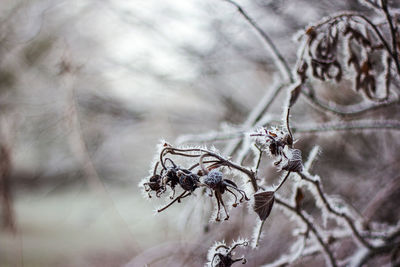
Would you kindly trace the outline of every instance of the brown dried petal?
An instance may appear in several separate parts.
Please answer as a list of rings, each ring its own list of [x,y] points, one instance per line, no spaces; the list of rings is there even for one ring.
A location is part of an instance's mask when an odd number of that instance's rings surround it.
[[[253,209],[258,215],[262,221],[266,220],[270,214],[271,211],[274,203],[274,191],[264,191],[266,192],[262,192],[254,194],[254,205]]]

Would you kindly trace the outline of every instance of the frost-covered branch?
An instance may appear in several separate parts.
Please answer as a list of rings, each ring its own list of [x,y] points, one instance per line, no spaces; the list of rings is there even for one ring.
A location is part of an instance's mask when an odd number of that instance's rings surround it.
[[[399,104],[400,100],[397,96],[392,98],[385,101],[369,103],[362,103],[345,106],[340,105],[336,103],[331,102],[327,103],[313,95],[305,91],[302,91],[303,96],[304,95],[311,105],[324,111],[326,111],[335,115],[344,116],[348,116],[359,115],[369,111],[373,111],[378,109],[387,107],[395,104]]]
[[[345,121],[322,123],[318,124],[300,125],[293,126],[292,129],[297,133],[313,133],[335,131],[342,131],[365,130],[393,130],[397,131],[400,130],[400,121],[392,120],[381,120],[377,121],[365,120],[360,121]]]
[[[307,226],[307,227],[313,234],[316,238],[318,242],[323,249],[324,252],[327,257],[330,264],[330,265],[334,267],[338,265],[335,258],[333,253],[329,247],[329,245],[323,239],[322,234],[318,231],[314,225],[301,210],[297,209],[297,208],[292,206],[279,198],[275,198],[277,204],[282,206],[292,212],[296,214]]]
[[[232,0],[223,0],[235,6],[238,10],[238,11],[252,27],[262,38],[271,52],[271,54],[275,59],[274,61],[280,71],[283,78],[293,84],[294,80],[292,73],[291,75],[291,70],[287,62],[280,51],[279,51],[274,43],[267,33],[255,22],[239,4]]]
[[[370,249],[374,249],[374,246],[367,241],[361,234],[359,230],[357,229],[356,224],[353,218],[352,218],[344,211],[340,211],[336,210],[329,201],[327,197],[322,188],[321,181],[320,183],[320,178],[317,176],[313,176],[309,173],[305,171],[299,173],[300,177],[306,181],[312,183],[315,187],[319,196],[325,207],[329,212],[335,215],[344,219],[351,229],[351,230],[356,238],[366,247]]]
[[[398,104],[400,100],[390,84],[398,86],[400,72],[397,43],[397,25],[384,0],[381,6],[370,0],[364,1],[386,14],[386,22],[378,25],[373,19],[362,14],[346,12],[332,16],[310,26],[304,31],[295,68],[291,69],[288,63],[267,33],[252,19],[244,8],[233,0],[224,0],[237,8],[239,13],[262,38],[273,58],[282,79],[275,82],[261,99],[241,126],[201,135],[188,135],[180,138],[179,143],[229,141],[221,155],[217,150],[200,147],[176,147],[166,144],[161,147],[150,175],[140,184],[149,197],[153,194],[159,198],[170,192],[170,202],[157,211],[160,212],[201,190],[201,197],[206,194],[215,197],[216,207],[216,221],[220,221],[221,215],[225,211],[225,220],[229,219],[229,210],[225,204],[227,196],[231,198],[233,208],[245,200],[252,199],[251,206],[260,219],[255,229],[255,236],[252,241],[253,247],[258,246],[263,226],[270,215],[275,203],[290,215],[297,218],[297,222],[306,229],[295,229],[302,232],[301,245],[295,252],[291,247],[291,254],[279,258],[271,265],[290,264],[306,255],[322,252],[328,265],[333,266],[349,263],[360,266],[377,255],[391,252],[400,242],[400,231],[395,230],[389,233],[371,224],[364,228],[365,221],[351,206],[340,200],[341,206],[337,205],[337,201],[323,190],[322,183],[319,176],[310,174],[310,169],[318,153],[318,147],[313,148],[307,162],[303,165],[301,149],[295,148],[296,142],[294,134],[320,133],[331,131],[400,130],[400,121],[390,119],[374,120],[362,119],[321,123],[299,124],[291,122],[292,108],[303,94],[313,107],[326,113],[344,116],[363,115],[370,111]],[[354,90],[365,97],[361,103],[344,106],[334,103],[326,103],[315,96],[312,83],[315,79],[340,83],[345,71],[354,82]],[[244,257],[234,259],[231,252],[240,244],[248,244],[246,241],[228,247],[224,242],[209,251],[214,252],[209,260],[209,266],[230,266],[239,261],[245,262]],[[262,175],[262,158],[264,154],[269,155],[277,171],[281,171],[278,185],[264,185],[265,179]],[[270,128],[273,117],[268,112],[280,93],[285,87],[289,93],[283,107],[283,123]],[[308,208],[302,200],[307,196],[301,187],[307,187],[314,205],[321,214],[323,223],[321,227],[313,214],[307,212]],[[344,240],[352,240],[351,246],[358,251],[350,257],[342,259],[335,244]],[[227,177],[226,169],[243,175],[245,184],[250,181],[251,190],[244,190]],[[285,197],[285,186],[292,180],[291,197]],[[253,163],[251,168],[245,166],[249,158],[249,152],[253,152],[251,159]],[[392,45],[385,39],[388,35],[388,27],[392,38]],[[396,66],[398,73],[391,73]],[[176,196],[174,191],[181,191]],[[235,155],[235,161],[230,160]]]

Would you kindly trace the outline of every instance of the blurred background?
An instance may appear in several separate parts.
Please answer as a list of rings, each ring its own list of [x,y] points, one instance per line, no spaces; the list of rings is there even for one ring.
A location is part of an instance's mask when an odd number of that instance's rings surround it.
[[[235,210],[240,218],[225,223],[225,233],[215,223],[209,224],[209,215],[193,217],[193,224],[182,210],[194,210],[195,216],[204,214],[196,204],[181,204],[155,216],[155,209],[162,201],[147,201],[138,187],[139,181],[148,175],[157,145],[163,139],[175,145],[178,136],[235,128],[244,121],[249,113],[276,80],[276,68],[263,43],[234,7],[223,1],[213,0],[176,1],[172,0],[68,0],[1,0],[0,11],[0,165],[1,192],[0,266],[120,266],[130,261],[135,265],[177,266],[172,261],[165,263],[170,247],[187,252],[174,257],[189,259],[180,266],[203,266],[208,247],[218,238],[230,241],[241,235],[251,234],[254,217],[247,219]],[[315,168],[330,179],[325,186],[327,191],[347,196],[359,209],[367,206],[366,193],[377,183],[376,176],[394,179],[398,168],[398,133],[386,132],[378,136],[374,134],[331,135],[322,137],[317,134],[304,136],[298,143],[306,153],[316,142],[324,147],[320,166]],[[322,1],[259,0],[255,1],[239,1],[275,42],[292,66],[295,61],[297,44],[292,36],[308,24],[340,10],[372,11],[357,1]],[[269,251],[248,266],[256,266],[278,256],[290,234],[281,230],[267,232],[264,247]],[[295,110],[293,121],[329,121],[329,115],[319,114],[302,101]],[[321,95],[346,103],[349,96],[360,99],[351,89],[337,94],[329,83]],[[291,222],[276,210],[276,220],[271,221],[270,229],[278,229]],[[270,113],[279,119],[286,93],[282,93]],[[279,178],[266,157],[262,169],[266,177]],[[377,147],[385,151],[385,166],[376,162]],[[225,142],[219,141],[212,144],[223,150]],[[389,223],[399,218],[382,216]],[[332,166],[341,166],[339,171],[332,172]],[[374,114],[370,116],[383,117],[386,113]],[[366,161],[371,162],[368,168],[363,167]],[[338,159],[348,152],[349,156]]]

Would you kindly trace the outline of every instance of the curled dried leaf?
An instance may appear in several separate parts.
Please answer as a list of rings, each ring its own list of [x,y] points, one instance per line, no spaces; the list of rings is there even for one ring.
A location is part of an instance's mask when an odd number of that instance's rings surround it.
[[[266,220],[270,214],[271,211],[274,203],[275,198],[274,195],[274,191],[265,191],[258,193],[254,194],[254,204],[253,208],[254,210],[262,221]]]
[[[293,172],[301,172],[303,169],[302,159],[301,152],[299,149],[292,149],[290,150],[291,154],[287,153],[288,160],[284,166],[282,166],[282,169],[285,170]]]

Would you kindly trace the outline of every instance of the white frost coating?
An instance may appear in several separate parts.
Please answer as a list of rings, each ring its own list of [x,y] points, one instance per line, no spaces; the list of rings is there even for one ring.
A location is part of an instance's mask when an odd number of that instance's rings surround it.
[[[291,255],[289,263],[293,263],[296,260],[301,256],[305,246],[305,239],[303,238],[301,238],[291,246],[290,251],[290,255]]]
[[[242,238],[239,237],[235,242],[234,240],[230,246],[228,246],[224,240],[222,241],[216,241],[209,249],[207,255],[207,260],[208,262],[204,265],[207,267],[213,267],[212,265],[212,261],[215,253],[217,252],[226,255],[229,251],[229,250],[237,244],[241,244],[250,242],[246,239]],[[229,248],[220,248],[217,250],[215,249],[219,246],[222,246],[220,245],[225,246]],[[232,251],[231,256],[235,255],[235,251]]]
[[[257,245],[257,238],[259,243],[262,239],[264,235],[263,231],[261,231],[259,238],[258,235],[260,231],[260,227],[262,227],[263,222],[257,218],[257,222],[253,229],[252,237],[251,240],[251,244],[250,244],[252,249],[256,249],[260,247],[258,246]],[[265,222],[264,223],[265,225]]]
[[[301,186],[306,188],[309,193],[311,193],[312,196],[315,200],[315,204],[318,208],[319,212],[320,211],[323,224],[324,228],[325,227],[327,226],[327,222],[330,217],[335,217],[333,216],[332,216],[325,206],[325,205],[322,199],[319,195],[318,191],[314,185],[309,182],[303,180],[299,182]],[[318,175],[316,178],[315,176],[312,178],[317,179],[319,179]]]
[[[339,196],[338,195],[334,195],[332,196],[326,196],[329,203],[331,203],[332,209],[333,207],[335,211],[346,214],[350,216],[355,219],[359,220],[363,220],[363,217],[356,211],[354,207],[346,203],[346,201]]]
[[[206,265],[204,266],[212,267],[211,262],[213,258],[215,251],[216,248],[221,245],[227,246],[226,242],[223,240],[221,241],[216,241],[209,249],[207,255],[207,261],[208,261]]]
[[[348,265],[350,267],[358,267],[361,263],[364,257],[368,254],[369,250],[363,247],[360,247],[352,256]]]
[[[308,158],[304,165],[304,169],[308,172],[312,166],[315,161],[316,161],[317,157],[320,153],[320,147],[317,145],[313,147],[308,156]]]
[[[302,229],[306,229],[307,225],[303,222],[297,214],[283,206],[279,205],[274,205],[274,209],[276,206],[276,208],[281,210],[283,214],[285,214],[288,218],[289,220],[294,222],[299,225]],[[277,197],[279,197],[278,195]]]

